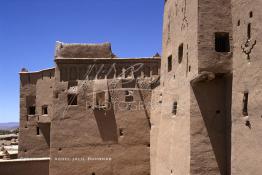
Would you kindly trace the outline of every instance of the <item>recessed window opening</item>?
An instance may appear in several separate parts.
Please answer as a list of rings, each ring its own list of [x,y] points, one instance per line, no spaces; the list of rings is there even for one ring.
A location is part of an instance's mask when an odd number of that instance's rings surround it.
[[[168,71],[169,73],[172,69],[172,56],[171,54],[168,58]]]
[[[121,127],[119,130],[119,135],[122,136],[124,135],[123,129]]]
[[[36,127],[37,136],[38,135],[40,135],[40,131],[39,127]]]
[[[183,43],[179,45],[178,52],[178,63],[180,64],[182,62],[183,56]]]
[[[77,105],[77,94],[68,94],[68,99],[67,97],[68,101],[68,105]]]
[[[219,32],[215,33],[215,48],[216,52],[230,52],[230,48],[229,33],[225,32]]]
[[[128,90],[126,91],[125,92],[125,102],[132,102],[134,100],[133,95],[133,90]]]
[[[176,100],[173,104],[172,112],[175,116],[177,113],[177,104]]]
[[[35,106],[29,106],[28,109],[28,115],[35,115],[36,114],[36,110]]]
[[[246,91],[245,90],[243,97],[243,107],[242,112],[243,116],[248,116],[248,99],[249,93]]]
[[[238,26],[240,26],[240,20],[238,20],[237,25]]]
[[[42,115],[47,115],[48,113],[48,107],[49,106],[45,105],[43,106],[42,107]]]
[[[249,23],[247,29],[247,34],[249,40],[251,37],[251,23]]]
[[[254,17],[253,16],[253,12],[251,10],[249,14],[250,18]]]

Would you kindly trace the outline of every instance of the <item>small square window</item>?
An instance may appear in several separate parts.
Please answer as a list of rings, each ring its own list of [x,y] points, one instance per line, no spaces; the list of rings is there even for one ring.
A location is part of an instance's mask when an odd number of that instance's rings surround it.
[[[43,106],[42,107],[42,115],[47,115],[48,113],[48,107],[49,106],[45,105]]]
[[[77,105],[77,94],[68,94],[68,105]]]
[[[133,91],[132,90],[129,90],[125,91],[125,102],[133,102],[134,98],[133,95]]]
[[[28,109],[28,115],[35,115],[36,114],[36,110],[35,106],[30,106]]]
[[[219,32],[215,33],[215,48],[216,52],[230,52],[230,48],[229,33],[223,32]]]

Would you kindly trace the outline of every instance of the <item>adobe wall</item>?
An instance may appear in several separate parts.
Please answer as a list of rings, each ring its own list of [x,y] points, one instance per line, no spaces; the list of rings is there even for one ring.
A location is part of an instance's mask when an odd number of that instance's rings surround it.
[[[163,35],[163,51],[161,65],[161,86],[157,89],[163,93],[154,92],[153,95],[156,99],[161,98],[161,106],[152,109],[151,150],[151,165],[157,166],[151,170],[152,175],[167,174],[201,174],[201,172],[208,174],[220,174],[227,173],[228,167],[230,167],[230,157],[226,156],[230,151],[230,125],[227,124],[230,122],[230,94],[231,86],[230,82],[232,65],[232,36],[231,5],[229,0],[215,1],[208,0],[188,1],[183,1],[167,0],[165,4]],[[223,48],[221,41],[217,42],[215,32],[228,36],[226,42],[229,48]],[[218,130],[214,127],[210,129],[210,125],[216,118],[216,111],[221,121],[219,127],[225,128],[225,131]],[[228,51],[218,52],[217,47],[219,46]],[[208,100],[204,100],[208,92],[212,98]],[[206,156],[198,152],[211,153]],[[212,161],[209,165],[203,165],[204,162],[209,162]],[[214,144],[212,135],[217,139]],[[220,100],[215,98],[219,94]],[[204,105],[206,113],[202,111]]]
[[[161,64],[161,86],[154,91],[155,100],[159,105],[152,109],[152,116],[151,120],[152,124],[151,135],[151,163],[152,167],[151,172],[152,175],[173,174],[190,174],[190,82],[193,77],[197,75],[198,71],[198,52],[197,41],[198,23],[197,19],[198,13],[198,1],[183,1],[167,0],[165,4],[163,35],[163,50]],[[183,54],[182,58],[179,58],[179,47],[183,42]],[[172,68],[168,71],[169,60],[170,56],[172,56]],[[173,113],[173,107],[175,102],[177,102],[176,114]]]
[[[262,49],[261,40],[262,32],[261,28],[262,14],[261,10],[262,2],[258,0],[232,0],[233,19],[234,55],[233,57],[234,65],[233,92],[232,117],[232,175],[245,174],[251,174],[256,175],[261,174],[262,170],[261,164],[262,160],[261,152],[262,147],[260,139],[262,134],[261,110],[262,98],[261,88],[262,83],[261,79],[262,71],[261,66],[262,68]],[[248,93],[247,110],[247,114],[243,113],[244,97],[245,92]],[[248,35],[248,25],[250,22],[250,38]]]
[[[150,107],[146,106],[150,104],[151,96],[151,83],[159,78],[160,59],[138,59],[130,60],[120,59],[108,60],[86,59],[82,60],[78,59],[72,59],[62,60],[58,58],[56,61],[57,65],[56,70],[56,82],[54,92],[57,94],[54,100],[54,107],[55,111],[52,119],[51,132],[51,149],[50,174],[55,175],[64,174],[107,174],[144,175],[150,173]],[[97,109],[94,105],[97,92],[97,88],[108,92],[107,96],[110,104],[116,108]],[[75,88],[77,91],[77,105],[68,105],[68,94],[71,89],[67,86],[73,81],[77,81]],[[125,73],[124,69],[141,62],[145,66],[135,73],[136,78],[132,77],[132,73]],[[133,97],[134,101],[130,103],[125,103],[125,94],[127,90],[133,90]],[[111,67],[114,63],[116,69],[105,78]],[[88,158],[109,158],[112,160],[88,160]],[[86,81],[84,75],[88,72],[90,73]],[[85,159],[72,161],[73,158]],[[70,160],[59,160],[59,158],[66,158]],[[153,70],[157,70],[157,72],[150,71],[151,66]],[[87,68],[93,67],[94,71]],[[63,167],[68,167],[65,172]],[[123,71],[124,75],[120,75]],[[127,80],[132,82],[127,83]]]
[[[6,175],[36,175],[34,174],[41,175],[49,175],[49,159],[33,160],[29,160],[17,159],[15,160],[10,160],[0,161],[0,170],[1,174]]]
[[[50,133],[50,118],[53,112],[52,110],[53,106],[52,106],[54,78],[54,73],[55,69],[48,69],[42,71],[30,73],[26,72],[21,72],[20,75],[20,121],[19,144],[19,158],[26,157],[32,158],[37,157],[49,157]],[[46,104],[47,108],[47,115],[43,115],[43,108]],[[34,113],[29,112],[31,106],[35,107]],[[38,133],[37,128],[39,128],[39,136]]]

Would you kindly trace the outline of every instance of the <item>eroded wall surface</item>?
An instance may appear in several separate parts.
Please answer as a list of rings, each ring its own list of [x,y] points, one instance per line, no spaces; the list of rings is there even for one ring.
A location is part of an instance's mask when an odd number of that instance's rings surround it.
[[[246,1],[242,0],[232,0],[234,39],[234,54],[233,58],[234,66],[233,68],[234,72],[233,82],[232,125],[232,175],[238,175],[251,174],[256,175],[261,174],[262,170],[261,164],[262,162],[262,143],[260,140],[262,133],[261,108],[262,92],[261,93],[262,61],[261,62],[262,50],[261,39],[262,33],[261,28],[262,14],[261,10],[262,2],[258,0],[250,0]],[[245,94],[247,94],[247,98],[246,100]]]

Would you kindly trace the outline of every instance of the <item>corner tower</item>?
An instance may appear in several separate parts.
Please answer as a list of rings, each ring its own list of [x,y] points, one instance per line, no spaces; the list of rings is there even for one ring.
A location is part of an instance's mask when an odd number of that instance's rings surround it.
[[[225,0],[216,1],[212,0],[197,0],[193,1],[185,0],[165,0],[163,35],[163,49],[161,65],[161,86],[153,93],[153,97],[159,101],[160,105],[152,109],[151,152],[152,175],[167,174],[230,174],[230,129],[231,117],[230,113],[231,107],[232,47],[232,31],[231,8],[231,0]]]

